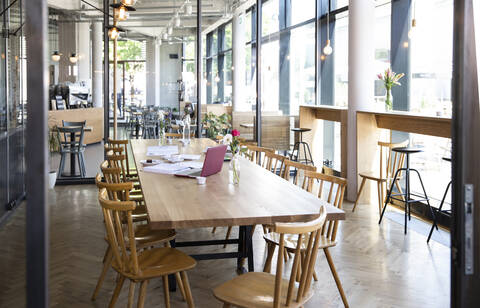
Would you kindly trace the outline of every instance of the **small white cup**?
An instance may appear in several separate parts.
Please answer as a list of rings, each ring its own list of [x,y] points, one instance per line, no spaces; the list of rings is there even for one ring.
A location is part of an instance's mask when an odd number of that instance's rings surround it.
[[[197,184],[200,185],[205,185],[206,183],[206,177],[196,177],[197,181]]]

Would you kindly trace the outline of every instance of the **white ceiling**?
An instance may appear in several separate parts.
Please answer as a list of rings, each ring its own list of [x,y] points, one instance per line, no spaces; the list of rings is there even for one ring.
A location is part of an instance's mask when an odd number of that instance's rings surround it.
[[[131,12],[128,20],[123,22],[119,22],[119,26],[131,31],[152,37],[160,37],[168,25],[172,20],[175,11],[180,9],[185,0],[138,0],[135,6],[137,11]],[[92,20],[96,20],[101,21],[103,18],[102,13],[80,0],[48,0],[49,6],[72,16],[72,19],[76,19],[81,22]],[[202,30],[223,18],[226,22],[225,15],[225,7],[228,6],[238,5],[246,0],[202,0]],[[193,14],[189,16],[185,15],[184,10],[180,11],[181,26],[174,29],[174,36],[181,37],[194,34],[196,29],[196,12],[197,0],[189,0],[193,7]],[[103,9],[103,1],[99,0],[84,0],[100,9]]]

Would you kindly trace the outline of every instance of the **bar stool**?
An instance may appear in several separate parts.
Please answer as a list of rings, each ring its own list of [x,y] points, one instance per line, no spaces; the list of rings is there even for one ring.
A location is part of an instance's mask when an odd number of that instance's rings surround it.
[[[438,209],[436,209],[437,215],[438,213],[443,214],[445,214],[449,216],[451,216],[451,209],[449,210],[442,210],[447,194],[451,186],[452,182],[453,181],[450,181],[447,186],[442,199],[440,205]],[[429,242],[431,237],[434,229],[435,227],[438,231],[438,226],[436,221],[436,217],[435,216],[432,225],[427,241],[428,244]],[[451,162],[451,158],[449,157],[443,157],[443,160],[450,162]]]
[[[409,221],[411,218],[411,211],[410,204],[416,202],[426,201],[432,216],[435,224],[435,216],[424,187],[422,179],[418,170],[410,168],[409,162],[411,153],[412,154],[423,152],[422,148],[418,147],[402,147],[398,148],[393,148],[392,151],[398,153],[405,154],[406,158],[406,167],[397,169],[393,180],[391,184],[379,222],[380,225],[387,206],[391,200],[396,200],[405,203],[405,218],[404,233],[407,234],[407,215]],[[411,170],[417,174],[421,184],[423,192],[423,196],[411,193],[410,186],[410,174]],[[393,193],[393,188],[398,176],[403,170],[405,173],[405,184],[406,188],[404,193]],[[411,200],[410,196],[414,196],[424,198],[422,199]],[[398,196],[404,196],[404,199],[396,198]]]
[[[299,141],[294,144],[294,146],[291,156],[290,154],[290,159],[298,162],[302,162],[306,164],[309,164],[314,165],[314,164],[311,152],[308,143],[304,142],[303,139],[303,133],[311,131],[311,129],[309,128],[294,128],[290,130],[301,135]],[[303,146],[304,158],[305,159],[300,159],[300,146]],[[295,156],[295,160],[292,158]],[[296,156],[295,154],[294,156],[296,150]]]

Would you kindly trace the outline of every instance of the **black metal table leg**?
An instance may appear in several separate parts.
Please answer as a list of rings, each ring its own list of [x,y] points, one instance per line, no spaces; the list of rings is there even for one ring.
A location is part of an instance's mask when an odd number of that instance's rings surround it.
[[[452,181],[450,181],[447,186],[442,199],[439,207],[437,211],[437,214],[441,213],[447,194],[452,183]],[[430,240],[435,226],[438,231],[438,226],[436,220],[436,216],[434,216],[432,225],[427,241],[428,244]]]
[[[246,255],[248,259],[248,271],[253,273],[254,269],[253,248],[252,234],[252,230],[253,226],[246,226],[245,229],[245,233]]]
[[[244,259],[246,255],[246,246],[247,248],[246,241],[246,231],[245,233],[246,227],[244,226],[240,226],[239,229],[239,236],[238,251],[239,255],[237,258],[237,271],[239,274],[247,272],[243,266]]]

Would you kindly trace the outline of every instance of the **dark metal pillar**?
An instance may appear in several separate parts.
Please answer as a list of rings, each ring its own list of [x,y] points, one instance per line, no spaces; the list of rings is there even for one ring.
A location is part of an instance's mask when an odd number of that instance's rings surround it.
[[[103,12],[104,10],[103,19],[104,43],[104,74],[103,79],[104,83],[103,87],[104,113],[104,142],[106,143],[109,138],[109,128],[110,118],[109,111],[110,107],[109,100],[110,95],[109,88],[109,82],[110,78],[109,71],[109,63],[110,65],[109,56],[109,39],[107,26],[109,26],[109,0],[104,0],[103,3]]]
[[[49,219],[47,203],[48,162],[47,141],[47,123],[48,81],[47,60],[49,56],[47,51],[48,33],[48,13],[46,0],[30,0],[25,2],[26,20],[27,66],[27,93],[28,105],[27,109],[29,117],[27,125],[26,152],[27,173],[26,178],[26,188],[28,195],[26,211],[26,262],[27,308],[48,308],[48,255],[49,238],[48,225]]]
[[[262,0],[256,0],[256,54],[256,117],[256,121],[255,125],[256,129],[256,139],[258,146],[261,146],[261,135],[262,129],[261,124],[261,111],[262,107],[261,100],[262,102],[261,91],[261,57],[262,35]]]
[[[201,112],[202,80],[202,62],[203,64],[202,54],[202,0],[197,0],[197,24],[196,47],[196,64],[197,86],[197,124],[196,137],[200,138],[202,134],[202,126],[201,122],[202,120],[201,116]]]

